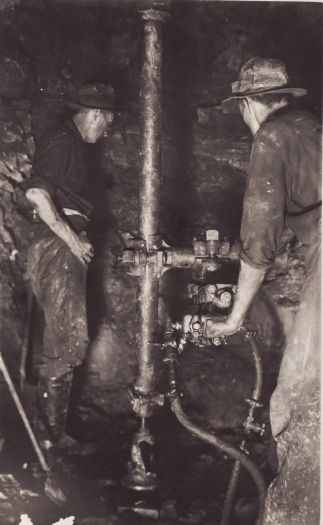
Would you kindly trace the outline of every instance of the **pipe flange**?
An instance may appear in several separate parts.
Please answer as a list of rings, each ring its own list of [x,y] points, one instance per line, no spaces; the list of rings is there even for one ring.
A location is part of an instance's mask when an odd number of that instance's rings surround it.
[[[163,11],[160,7],[157,9],[142,9],[138,11],[141,13],[143,19],[146,21],[165,22],[167,18],[169,18],[170,14],[167,10],[167,6],[166,5]]]

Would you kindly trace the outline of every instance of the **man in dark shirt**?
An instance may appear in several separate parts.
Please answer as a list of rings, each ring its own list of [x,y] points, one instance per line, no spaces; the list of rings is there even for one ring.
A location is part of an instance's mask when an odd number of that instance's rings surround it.
[[[306,272],[299,307],[292,330],[288,335],[276,389],[271,397],[270,412],[272,432],[277,444],[279,471],[268,490],[264,521],[265,525],[315,525],[319,524],[320,408],[320,288],[321,178],[321,124],[314,116],[304,111],[294,110],[290,107],[291,99],[307,94],[305,90],[290,87],[287,73],[284,64],[278,60],[255,57],[247,61],[241,69],[239,80],[232,85],[233,96],[223,102],[223,109],[228,112],[239,111],[254,136],[244,202],[241,229],[240,271],[235,301],[231,312],[224,322],[219,322],[211,318],[206,322],[205,335],[212,337],[234,334],[241,327],[247,312],[266,275],[267,270],[273,264],[285,225],[290,227],[299,241],[307,246]]]
[[[94,252],[86,234],[91,208],[87,195],[88,188],[83,153],[84,143],[95,143],[101,138],[112,123],[115,100],[114,90],[109,86],[97,84],[83,86],[68,104],[75,113],[69,121],[47,133],[37,145],[31,178],[23,184],[26,195],[34,210],[34,233],[28,256],[28,272],[35,297],[44,314],[45,326],[39,373],[37,404],[36,431],[42,446],[51,460],[59,457],[60,448],[66,440],[65,427],[74,367],[81,364],[86,354],[88,343],[86,304],[86,270]]]

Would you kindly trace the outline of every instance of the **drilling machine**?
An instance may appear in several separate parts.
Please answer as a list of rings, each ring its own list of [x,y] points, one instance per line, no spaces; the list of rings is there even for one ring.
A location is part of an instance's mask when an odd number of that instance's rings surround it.
[[[221,318],[229,312],[234,300],[235,284],[218,282],[217,273],[232,263],[237,258],[230,250],[229,241],[219,239],[217,230],[207,230],[204,239],[194,239],[191,246],[174,248],[162,243],[160,248],[155,248],[148,254],[141,240],[128,237],[128,246],[122,251],[121,262],[130,274],[141,278],[148,264],[152,265],[155,276],[160,280],[167,271],[173,269],[191,270],[193,283],[187,285],[187,296],[189,300],[187,311],[179,321],[173,321],[166,315],[162,341],[152,341],[156,360],[150,359],[153,367],[147,369],[153,378],[159,364],[156,358],[161,348],[164,353],[163,361],[169,369],[169,390],[165,395],[155,392],[142,392],[134,386],[131,396],[134,411],[141,417],[141,425],[134,437],[128,471],[123,481],[124,485],[136,491],[152,491],[158,488],[160,483],[154,468],[153,452],[154,440],[146,420],[157,411],[158,406],[163,406],[168,397],[174,414],[186,429],[204,441],[226,452],[235,461],[224,505],[221,525],[228,525],[238,481],[241,465],[245,466],[255,481],[259,496],[259,515],[257,523],[261,523],[261,518],[264,501],[265,488],[261,473],[249,458],[245,439],[243,439],[238,450],[198,427],[191,422],[183,411],[181,403],[176,371],[180,356],[189,343],[200,348],[212,345],[216,347],[227,343],[227,337],[208,338],[204,334],[204,328],[209,317],[217,315]],[[262,406],[259,401],[262,384],[262,370],[260,357],[253,331],[242,329],[242,336],[250,343],[256,371],[255,385],[250,399],[245,399],[249,405],[249,411],[243,426],[246,434],[256,433],[262,436],[265,430],[264,426],[255,422],[254,413],[255,409]],[[145,374],[144,366],[140,373]]]
[[[169,269],[191,269],[194,283],[188,285],[188,295],[195,307],[203,303],[205,294],[212,297],[212,302],[208,299],[207,304],[209,308],[212,303],[218,308],[226,312],[231,305],[233,296],[233,288],[226,284],[210,284],[202,286],[196,283],[203,283],[207,274],[221,269],[225,263],[230,262],[230,246],[227,240],[220,241],[218,232],[214,230],[207,230],[204,239],[194,239],[191,246],[177,247],[171,247],[161,240],[149,252],[143,240],[124,236],[126,246],[121,253],[120,262],[127,270],[129,274],[136,276],[144,282],[140,284],[149,287],[147,275],[148,271],[156,287],[162,277]],[[158,316],[158,310],[154,311],[156,317],[152,318],[153,311],[148,309],[151,305],[151,299],[155,300],[154,307],[158,302],[158,290],[157,297],[151,297],[147,306],[143,301],[148,298],[142,292],[139,296],[139,308],[144,311],[142,315],[142,321],[148,319],[154,322],[155,331],[150,333],[153,340],[147,341],[144,355],[139,347],[139,375],[131,393],[132,408],[141,419],[141,426],[134,439],[132,450],[132,456],[125,482],[129,488],[137,490],[153,490],[160,485],[156,474],[147,470],[142,452],[142,443],[153,447],[154,441],[147,425],[146,419],[153,415],[158,407],[164,405],[164,396],[155,390],[156,372],[158,350],[163,345],[157,330]],[[183,319],[182,323],[175,323],[175,328],[183,333],[183,342],[191,340],[194,344],[203,345],[207,344],[202,335],[199,315],[192,316],[188,313]],[[144,337],[151,327],[144,325]],[[221,340],[212,342],[216,345],[221,343]],[[149,464],[154,463],[151,457]]]
[[[139,12],[143,20],[143,50],[141,76],[140,106],[142,143],[141,150],[142,163],[140,173],[139,218],[139,234],[136,239],[129,234],[123,234],[125,246],[120,255],[120,264],[132,275],[138,278],[139,335],[137,352],[138,374],[132,389],[130,397],[133,409],[142,422],[134,436],[127,472],[123,479],[123,484],[130,489],[141,492],[153,491],[159,487],[160,481],[154,467],[154,439],[148,423],[150,417],[158,411],[168,397],[175,415],[187,429],[202,439],[226,451],[236,462],[235,476],[231,483],[227,501],[227,510],[231,504],[240,464],[244,465],[252,476],[258,488],[260,508],[258,523],[263,509],[265,488],[261,473],[242,450],[238,450],[193,425],[182,411],[177,387],[176,366],[178,356],[188,342],[201,346],[208,344],[218,345],[224,342],[220,337],[210,341],[203,336],[203,325],[207,315],[216,310],[225,314],[233,302],[234,286],[215,282],[208,284],[204,280],[210,272],[216,272],[231,261],[230,245],[226,239],[220,239],[217,230],[206,231],[204,238],[194,239],[191,246],[171,247],[164,242],[159,232],[159,208],[161,175],[160,171],[162,98],[162,25],[169,15],[170,0],[160,0],[156,3],[142,0]],[[167,271],[172,269],[191,269],[194,282],[188,286],[188,295],[198,311],[193,315],[184,315],[183,319],[174,323],[167,321],[163,336],[160,335],[158,320],[159,286],[160,280]],[[258,405],[261,383],[259,360],[255,347],[253,347],[258,380],[250,404],[248,431],[254,430],[260,433],[264,430],[254,424],[253,411]],[[160,354],[162,350],[165,354],[164,361],[169,369],[170,392],[165,396],[157,390],[156,373],[161,363]],[[225,525],[227,519],[224,515],[221,525]],[[246,338],[252,336],[246,332]]]

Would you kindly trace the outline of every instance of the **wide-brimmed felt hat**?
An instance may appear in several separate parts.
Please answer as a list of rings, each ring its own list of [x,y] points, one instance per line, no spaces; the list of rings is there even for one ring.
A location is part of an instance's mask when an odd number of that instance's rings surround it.
[[[80,87],[78,91],[72,95],[65,101],[68,106],[74,109],[78,109],[83,108],[108,110],[112,111],[115,109],[116,101],[115,92],[111,85],[103,84],[87,84]]]
[[[280,93],[290,94],[297,98],[306,95],[307,90],[302,88],[297,88],[291,87],[289,77],[285,66],[283,62],[279,60],[257,57],[253,57],[244,63],[240,71],[239,79],[231,84],[232,96],[222,101],[222,109],[224,113],[235,113],[239,112],[238,100],[244,97],[263,94]]]

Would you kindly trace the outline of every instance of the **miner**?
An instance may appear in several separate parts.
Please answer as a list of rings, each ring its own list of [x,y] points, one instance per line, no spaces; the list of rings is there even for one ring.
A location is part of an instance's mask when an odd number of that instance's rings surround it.
[[[242,66],[238,81],[232,84],[232,96],[222,102],[224,112],[239,112],[253,135],[253,142],[243,206],[243,212],[240,236],[240,270],[235,300],[231,312],[222,323],[212,317],[205,324],[205,335],[212,337],[230,335],[239,330],[251,304],[275,258],[284,228],[289,227],[306,249],[305,273],[299,308],[296,314],[293,327],[288,335],[279,374],[277,385],[270,402],[271,430],[277,445],[278,471],[268,490],[264,521],[264,525],[317,525],[319,521],[319,476],[320,456],[319,452],[320,344],[320,258],[321,206],[321,125],[318,119],[306,111],[293,109],[294,99],[307,93],[304,89],[291,87],[284,63],[278,60],[255,57],[250,59]]]
[[[76,94],[67,101],[70,113],[69,118],[62,124],[53,128],[43,136],[37,145],[30,179],[23,184],[26,196],[33,208],[33,238],[28,255],[28,272],[34,295],[44,314],[45,322],[42,353],[40,359],[36,417],[36,433],[50,463],[57,462],[66,437],[65,430],[74,368],[81,364],[85,357],[88,345],[88,337],[86,303],[86,277],[88,265],[93,255],[93,248],[86,234],[91,212],[91,204],[88,200],[88,190],[91,180],[87,177],[84,159],[84,143],[95,143],[102,137],[113,121],[116,94],[111,86],[100,84],[90,84],[80,88]]]

